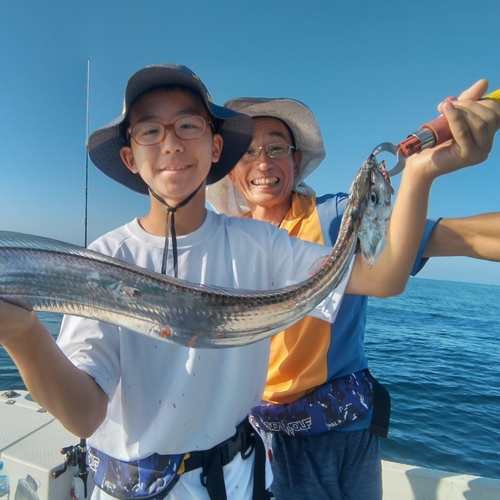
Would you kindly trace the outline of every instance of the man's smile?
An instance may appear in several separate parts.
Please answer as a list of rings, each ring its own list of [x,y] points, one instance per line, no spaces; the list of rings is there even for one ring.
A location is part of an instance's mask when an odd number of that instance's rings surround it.
[[[275,185],[275,184],[279,183],[279,179],[276,177],[267,177],[263,178],[258,178],[251,181],[251,184],[257,186]]]

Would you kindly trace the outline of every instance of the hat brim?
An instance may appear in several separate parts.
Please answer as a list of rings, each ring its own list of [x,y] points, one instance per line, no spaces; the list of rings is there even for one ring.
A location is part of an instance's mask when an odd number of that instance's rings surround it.
[[[202,100],[213,117],[219,120],[221,124],[217,131],[222,136],[223,146],[219,160],[213,163],[207,177],[207,184],[215,183],[227,175],[243,155],[252,141],[254,129],[253,120],[247,116],[230,109],[214,104],[206,88],[198,77],[186,67],[168,64],[145,67],[135,73],[128,81],[125,93],[124,108],[124,113],[114,120],[91,134],[88,145],[89,149],[89,155],[94,165],[110,178],[141,194],[149,194],[148,187],[139,175],[131,172],[123,162],[120,156],[120,151],[126,144],[122,135],[121,127],[126,118],[130,107],[140,94],[150,89],[165,85],[178,85],[192,89]]]

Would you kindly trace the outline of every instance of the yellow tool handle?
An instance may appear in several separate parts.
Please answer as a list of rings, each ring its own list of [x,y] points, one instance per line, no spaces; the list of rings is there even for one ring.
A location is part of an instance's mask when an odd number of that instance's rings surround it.
[[[483,97],[482,99],[486,99],[493,100],[499,103],[500,103],[500,89],[497,90]]]

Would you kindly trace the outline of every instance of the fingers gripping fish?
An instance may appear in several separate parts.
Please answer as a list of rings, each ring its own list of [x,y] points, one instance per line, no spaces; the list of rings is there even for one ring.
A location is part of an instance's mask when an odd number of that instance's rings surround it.
[[[329,256],[312,266],[312,277],[295,285],[271,291],[237,290],[193,283],[160,274],[84,248],[50,239],[0,230],[0,299],[31,310],[74,315],[110,323],[186,346],[213,348],[246,345],[271,336],[294,324],[319,304],[346,277],[352,257],[359,245],[368,263],[372,265],[383,247],[391,207],[390,200],[393,192],[383,163],[378,164],[374,156],[370,156],[364,163],[353,182],[337,240]]]

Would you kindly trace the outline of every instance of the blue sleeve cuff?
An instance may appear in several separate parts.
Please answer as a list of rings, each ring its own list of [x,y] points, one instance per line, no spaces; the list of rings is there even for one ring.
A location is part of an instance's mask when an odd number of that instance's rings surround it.
[[[415,276],[424,267],[428,260],[428,258],[423,258],[424,251],[427,245],[432,232],[437,224],[442,218],[434,219],[429,219],[426,221],[426,225],[415,262],[413,268],[411,272],[411,276]]]

